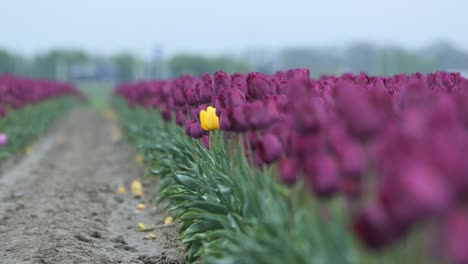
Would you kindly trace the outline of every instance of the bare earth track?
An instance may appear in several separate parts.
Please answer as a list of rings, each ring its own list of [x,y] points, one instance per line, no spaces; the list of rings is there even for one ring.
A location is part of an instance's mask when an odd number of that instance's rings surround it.
[[[34,149],[32,154],[11,165],[4,165],[0,177],[0,264],[38,263],[42,264],[75,263],[185,263],[183,252],[177,233],[177,227],[173,225],[160,225],[168,213],[154,204],[154,188],[144,190],[147,194],[140,201],[129,194],[117,195],[116,190],[121,183],[128,187],[130,181],[139,178],[144,172],[133,163],[134,154],[129,146],[124,142],[115,142],[111,137],[111,131],[116,124],[106,119],[98,112],[86,109],[77,109],[68,114]],[[142,222],[147,225],[155,224],[159,227],[153,232],[156,236],[156,240],[144,240],[145,233],[137,229],[137,222]],[[138,202],[146,202],[147,208],[137,215],[134,210]]]

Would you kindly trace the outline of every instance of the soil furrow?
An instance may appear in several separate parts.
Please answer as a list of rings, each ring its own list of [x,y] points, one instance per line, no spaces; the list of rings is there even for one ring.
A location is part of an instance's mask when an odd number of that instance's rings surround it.
[[[135,154],[126,143],[112,138],[112,131],[117,126],[114,122],[106,119],[98,112],[86,109],[77,109],[68,114],[52,132],[34,148],[32,154],[24,158],[16,165],[4,171],[0,179],[0,263],[169,263],[183,263],[183,255],[175,226],[154,230],[155,240],[144,240],[145,233],[137,230],[137,222],[148,224],[161,224],[167,212],[155,205],[153,195],[147,195],[139,200],[129,194],[119,195],[114,192],[121,183],[128,186],[132,179],[136,179],[142,175],[142,170],[132,163]],[[147,208],[139,213],[135,213],[136,205],[140,202],[147,204]],[[150,188],[145,193],[154,193]]]

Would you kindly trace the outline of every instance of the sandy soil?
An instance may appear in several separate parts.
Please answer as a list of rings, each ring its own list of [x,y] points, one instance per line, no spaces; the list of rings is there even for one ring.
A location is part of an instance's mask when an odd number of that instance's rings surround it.
[[[144,181],[145,197],[138,199],[129,195],[129,182],[142,176],[144,172],[134,162],[134,153],[126,143],[112,138],[112,131],[117,125],[96,111],[85,109],[77,109],[68,114],[49,134],[34,147],[31,154],[11,164],[4,164],[0,175],[0,264],[41,263],[41,264],[72,263],[185,263],[183,249],[177,234],[177,228],[174,224],[164,225],[163,220],[169,214],[154,203],[154,185]],[[154,223],[157,227],[153,232],[156,238],[152,240],[143,239],[149,233],[138,231],[137,222],[142,222],[149,226]],[[127,185],[127,194],[122,195],[116,194],[116,188],[122,184]],[[139,213],[135,212],[136,205],[143,201],[148,207]]]

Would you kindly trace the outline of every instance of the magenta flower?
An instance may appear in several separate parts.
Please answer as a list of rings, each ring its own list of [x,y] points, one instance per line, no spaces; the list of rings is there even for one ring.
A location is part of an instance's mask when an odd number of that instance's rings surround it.
[[[278,138],[274,135],[270,133],[268,133],[263,135],[261,140],[257,143],[257,147],[256,148],[258,152],[259,157],[263,162],[268,164],[278,160],[284,155],[284,150],[281,143]]]
[[[2,145],[6,145],[8,142],[8,136],[5,134],[4,133],[0,133],[0,146]]]
[[[220,90],[225,89],[231,88],[231,79],[230,75],[222,71],[216,71],[214,75],[214,93],[217,94],[218,94]]]
[[[332,157],[323,155],[318,157],[314,160],[306,160],[304,168],[305,173],[310,186],[314,193],[323,198],[328,198],[335,194],[339,191],[340,185],[340,176],[337,163]]]
[[[189,131],[189,136],[193,137],[194,138],[200,138],[204,136],[205,135],[205,131],[202,128],[199,122],[194,122],[190,124]]]
[[[269,81],[268,77],[260,73],[250,73],[247,78],[247,84],[248,96],[250,100],[258,100],[262,99],[266,96],[275,94],[274,93],[274,87],[270,80]]]
[[[380,249],[394,241],[398,236],[399,232],[392,221],[386,211],[382,208],[374,205],[364,208],[354,219],[352,224],[352,228],[354,232],[368,247],[376,249]]]
[[[209,149],[210,148],[209,139],[208,135],[204,135],[201,139],[203,146],[207,149]]]
[[[289,185],[293,184],[297,181],[299,172],[299,164],[297,160],[291,159],[282,159],[279,164],[280,178],[282,182]]]

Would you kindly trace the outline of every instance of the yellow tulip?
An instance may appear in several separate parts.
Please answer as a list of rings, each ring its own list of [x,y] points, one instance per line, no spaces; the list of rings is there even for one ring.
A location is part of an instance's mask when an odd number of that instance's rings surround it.
[[[219,119],[217,115],[216,114],[216,110],[214,107],[208,106],[206,110],[201,110],[200,113],[200,123],[203,130],[208,131],[219,129]]]

